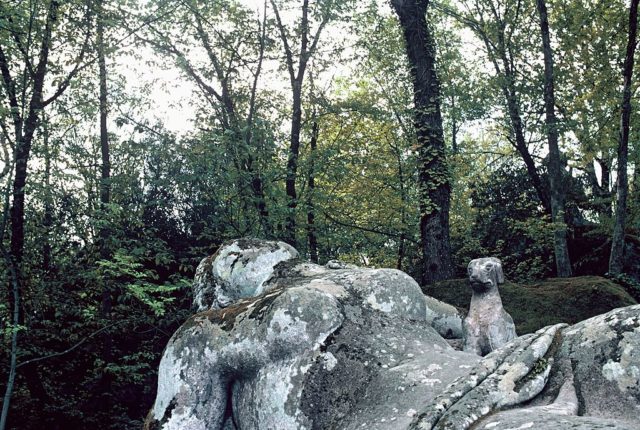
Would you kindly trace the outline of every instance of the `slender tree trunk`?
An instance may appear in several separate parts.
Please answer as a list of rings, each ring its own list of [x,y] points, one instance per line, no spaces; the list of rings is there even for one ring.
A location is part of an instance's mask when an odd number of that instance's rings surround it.
[[[458,145],[457,141],[458,127],[455,111],[455,102],[456,98],[454,94],[452,94],[451,99],[451,113],[452,111],[451,120],[452,121],[451,128],[451,134],[452,132],[451,141],[451,150],[453,154],[458,154]]]
[[[12,76],[12,70],[1,43],[0,46],[0,72],[4,86],[3,91],[9,105],[15,133],[14,172],[8,179],[4,203],[5,211],[3,218],[0,237],[4,237],[7,220],[10,224],[10,247],[8,251],[0,239],[0,250],[10,273],[11,296],[13,305],[13,328],[11,336],[10,368],[0,418],[0,430],[5,430],[8,413],[16,377],[18,345],[18,333],[17,328],[23,317],[20,312],[20,305],[23,286],[22,263],[24,254],[25,226],[25,190],[28,174],[28,166],[33,140],[39,124],[39,117],[46,105],[62,94],[77,71],[84,54],[84,46],[78,57],[76,66],[66,77],[53,96],[47,100],[43,100],[44,83],[48,68],[52,31],[57,20],[60,1],[49,1],[45,24],[38,49],[37,62],[31,64],[29,70],[25,64],[24,76],[29,76],[29,99],[28,106],[20,106],[16,93],[16,84]],[[9,210],[9,198],[11,194],[12,200]],[[27,85],[26,78],[22,84]],[[26,116],[22,115],[26,110]]]
[[[518,101],[518,98],[514,86],[515,77],[509,72],[505,72],[505,77],[503,85],[503,92],[505,97],[513,135],[515,141],[514,146],[520,155],[524,162],[529,176],[531,180],[545,212],[551,215],[551,205],[550,200],[534,161],[529,151],[525,136],[524,127]]]
[[[492,7],[494,18],[500,25],[497,36],[497,41],[493,42],[485,30],[485,20],[477,21],[462,18],[462,22],[466,23],[482,39],[497,76],[502,78],[500,84],[505,101],[513,138],[512,144],[521,156],[538,197],[546,213],[551,214],[551,206],[550,199],[533,159],[529,151],[526,139],[516,84],[516,73],[510,52],[511,48],[505,35],[505,27],[496,9]]]
[[[11,238],[10,249],[19,278],[20,270],[24,249],[25,188],[28,174],[28,164],[33,138],[38,125],[38,116],[43,107],[43,91],[44,81],[47,70],[49,52],[53,24],[57,19],[58,2],[52,1],[49,6],[46,24],[41,46],[38,64],[33,77],[33,89],[26,120],[24,122],[24,130],[16,140],[15,174],[13,185],[13,200],[10,213],[11,227]]]
[[[11,350],[9,353],[9,374],[2,401],[2,412],[0,412],[0,430],[5,430],[9,413],[9,407],[16,379],[18,356],[18,332],[17,328],[20,323],[20,282],[14,260],[5,248],[3,240],[5,231],[9,217],[7,209],[9,205],[10,186],[11,174],[9,174],[6,190],[4,194],[4,209],[1,223],[0,224],[0,251],[9,271],[9,278],[11,282],[11,295],[13,303],[12,316],[11,320],[12,324],[11,337]]]
[[[51,183],[51,151],[49,139],[49,133],[47,120],[45,118],[44,125],[44,134],[43,138],[44,142],[45,162],[45,190],[44,213],[43,225],[44,233],[42,253],[42,269],[46,276],[51,268],[51,254],[52,250],[51,245],[51,231],[53,224],[53,211]]]
[[[316,232],[315,219],[314,194],[315,192],[315,160],[317,148],[317,141],[319,133],[319,127],[318,122],[314,119],[312,126],[312,130],[310,142],[310,162],[308,182],[307,205],[307,232],[309,251],[309,256],[312,263],[319,263],[318,254],[318,244]]]
[[[621,110],[621,120],[619,137],[617,179],[617,190],[615,220],[609,264],[609,273],[614,275],[622,273],[624,260],[624,246],[627,202],[628,186],[628,177],[627,168],[631,107],[631,90],[635,51],[637,40],[638,0],[632,0],[629,15],[629,35],[623,74],[624,78],[624,83]]]
[[[611,217],[612,215],[612,194],[610,190],[610,168],[607,162],[604,160],[597,158],[593,161],[597,162],[601,170],[601,180],[599,183],[594,164],[589,162],[586,168],[586,173],[592,193],[594,197],[593,206],[594,208],[600,216]]]
[[[9,363],[9,370],[0,415],[0,430],[5,430],[7,423],[10,403],[12,398],[17,370],[18,340],[18,332],[17,328],[20,323],[20,281],[15,261],[5,247],[3,239],[5,234],[7,223],[9,219],[9,200],[11,192],[11,185],[12,169],[9,169],[6,187],[3,196],[3,215],[0,224],[0,251],[10,274],[9,275],[12,301],[12,320],[11,343]]]
[[[554,248],[557,276],[562,278],[571,277],[572,271],[567,242],[567,228],[565,220],[565,187],[558,143],[559,135],[557,120],[555,113],[554,75],[553,55],[551,45],[547,11],[545,0],[536,0],[538,9],[543,46],[544,64],[544,94],[547,132],[549,152],[549,181],[550,189],[552,220],[554,224]]]
[[[100,8],[97,25],[97,48],[99,71],[99,111],[101,160],[100,199],[103,211],[110,202],[110,196],[111,192],[110,179],[111,174],[110,153],[107,124],[108,114],[108,103],[107,99],[108,95],[107,78],[104,38],[104,26],[102,9]]]
[[[18,274],[14,263],[11,257],[2,244],[0,245],[3,256],[10,272],[10,278],[12,290],[13,302],[11,342],[9,373],[5,389],[5,393],[3,397],[2,409],[0,413],[0,430],[5,430],[7,424],[10,402],[12,397],[17,371],[18,339],[18,327],[20,319],[20,290]]]
[[[101,259],[106,260],[111,259],[110,238],[111,234],[108,217],[111,191],[111,174],[110,149],[107,124],[108,114],[108,94],[106,60],[104,33],[104,5],[101,1],[96,3],[96,45],[99,74],[99,116],[101,163],[101,172],[99,184],[100,198],[100,213],[103,218],[103,222],[99,232],[99,250]],[[102,292],[101,315],[105,320],[110,321],[113,301],[111,283],[109,279],[102,279]],[[113,344],[111,336],[108,332],[103,338],[102,349],[102,357],[107,364],[113,360],[112,349]],[[100,386],[103,393],[110,392],[111,379],[109,375],[103,375]]]
[[[295,247],[296,245],[296,219],[297,197],[296,185],[299,153],[302,111],[302,81],[300,74],[295,81],[292,88],[293,96],[290,139],[290,143],[287,164],[287,168],[285,184],[288,201],[288,209],[285,224],[285,241]]]
[[[258,40],[259,48],[258,62],[254,76],[249,103],[249,111],[247,116],[245,138],[245,144],[248,154],[249,171],[251,175],[251,184],[262,231],[265,238],[272,238],[273,234],[264,189],[264,183],[259,170],[254,168],[251,151],[259,152],[260,148],[254,144],[254,135],[253,131],[256,106],[256,102],[258,81],[261,73],[267,37],[267,0],[264,0],[263,19],[260,25],[261,29],[260,35]]]
[[[405,177],[402,160],[402,156],[401,152],[397,146],[392,146],[396,156],[397,162],[397,171],[402,208],[401,206],[401,220],[402,230],[399,237],[399,242],[398,246],[396,268],[399,270],[403,270],[403,262],[406,251],[405,249],[407,236],[406,238],[407,214],[406,210],[407,200],[407,194],[404,181],[405,181]]]
[[[96,43],[99,71],[99,118],[101,161],[101,174],[99,183],[100,197],[100,204],[103,217],[107,213],[110,202],[111,188],[111,173],[110,150],[107,123],[108,115],[108,98],[107,75],[105,51],[104,36],[104,22],[102,3],[98,2]],[[110,233],[108,227],[102,227],[99,232],[100,238],[100,249],[101,259],[109,258],[108,242]]]
[[[16,164],[13,185],[13,199],[10,213],[11,225],[11,240],[10,247],[12,256],[16,263],[16,267],[20,267],[22,260],[24,249],[24,229],[25,207],[25,189],[28,173],[28,162],[30,155],[33,137],[37,126],[37,118],[34,113],[25,123],[25,132],[21,140],[16,143]],[[32,109],[37,110],[36,105]]]
[[[264,191],[264,184],[259,172],[252,168],[251,171],[251,185],[256,203],[256,207],[264,237],[267,238],[272,238],[273,234],[269,217],[269,212],[267,207],[265,194]]]
[[[602,159],[598,160],[601,170],[601,181],[602,185],[600,191],[597,195],[602,201],[602,213],[608,217],[612,217],[613,213],[612,203],[613,201],[612,191],[610,190],[611,186],[611,169],[612,167],[610,159]]]
[[[419,149],[418,162],[418,169],[421,243],[423,256],[423,284],[429,284],[452,277],[453,272],[449,235],[450,184],[446,158],[444,137],[440,107],[440,86],[436,73],[436,59],[435,42],[427,25],[426,16],[429,0],[392,0],[392,5],[398,15],[403,32],[413,81],[415,110],[414,121]]]
[[[275,0],[270,0],[275,16],[286,58],[286,64],[292,91],[292,110],[290,140],[285,185],[288,202],[288,209],[285,222],[284,240],[292,246],[296,246],[296,222],[297,198],[296,185],[299,153],[300,149],[300,138],[302,119],[302,90],[306,69],[309,61],[315,52],[323,29],[331,17],[330,13],[322,13],[317,27],[314,34],[310,34],[309,5],[309,0],[303,0],[301,11],[299,48],[295,55],[291,47],[288,33],[281,19],[279,10]]]

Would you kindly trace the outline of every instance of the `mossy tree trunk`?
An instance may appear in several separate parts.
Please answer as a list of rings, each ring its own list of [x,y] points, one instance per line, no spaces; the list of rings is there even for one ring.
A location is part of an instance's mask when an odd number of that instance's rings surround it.
[[[418,151],[418,174],[421,244],[423,257],[422,284],[429,284],[450,278],[453,272],[449,234],[450,183],[446,155],[440,103],[440,85],[436,72],[436,56],[435,41],[427,23],[426,15],[430,0],[392,0],[392,5],[399,18],[405,41],[414,89],[414,124],[416,132]]]

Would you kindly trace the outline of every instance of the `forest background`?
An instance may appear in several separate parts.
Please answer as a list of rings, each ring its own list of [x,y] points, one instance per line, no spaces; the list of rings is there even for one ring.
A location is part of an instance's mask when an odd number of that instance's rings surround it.
[[[558,276],[605,275],[640,297],[640,116],[636,108],[637,83],[632,78],[638,1],[608,0],[404,0],[379,1],[327,0],[107,0],[3,0],[0,4],[0,282],[0,387],[4,393],[0,429],[138,429],[154,398],[159,357],[171,334],[191,313],[190,283],[197,263],[229,239],[250,236],[288,241],[308,260],[321,263],[336,259],[372,267],[394,267],[410,273],[426,290],[441,280],[464,276],[469,259],[488,255],[501,258],[508,279],[522,283]]]

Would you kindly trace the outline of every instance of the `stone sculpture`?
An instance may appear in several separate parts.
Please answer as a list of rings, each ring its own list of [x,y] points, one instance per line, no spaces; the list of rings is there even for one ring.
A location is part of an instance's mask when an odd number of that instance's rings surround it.
[[[594,430],[605,427],[639,428],[640,422],[635,413],[640,403],[640,357],[636,350],[640,342],[640,306],[625,307],[570,327],[558,324],[518,338],[484,357],[453,349],[442,336],[460,332],[459,318],[454,318],[455,309],[426,300],[415,281],[401,271],[386,269],[372,270],[332,264],[333,269],[290,259],[255,271],[270,276],[259,284],[263,292],[255,298],[250,288],[247,296],[217,310],[220,300],[212,300],[212,308],[194,315],[174,334],[166,348],[160,366],[157,398],[145,424],[146,429],[180,430],[295,429],[466,429],[472,426],[483,429],[529,428]],[[275,248],[290,249],[282,244],[234,241],[223,247],[211,262],[214,268],[231,248],[236,255],[235,262],[244,260],[243,243],[251,254],[258,248],[273,253]],[[221,296],[229,297],[229,291],[246,291],[230,277],[225,284],[210,284]],[[618,403],[617,410],[597,399],[604,395]],[[588,379],[598,372],[597,387]],[[583,345],[589,345],[590,352],[583,351]]]
[[[504,345],[517,337],[512,317],[504,310],[498,289],[498,285],[504,283],[504,277],[500,260],[492,257],[471,260],[468,266],[469,283],[473,292],[469,312],[463,322],[463,349],[483,356]]]
[[[201,311],[226,307],[242,298],[258,296],[265,292],[264,282],[272,275],[273,269],[279,262],[297,258],[298,254],[294,248],[283,242],[262,241],[250,238],[245,238],[234,241],[226,246],[220,248],[214,255],[204,258],[197,267],[193,285],[194,299],[194,307],[197,311]]]

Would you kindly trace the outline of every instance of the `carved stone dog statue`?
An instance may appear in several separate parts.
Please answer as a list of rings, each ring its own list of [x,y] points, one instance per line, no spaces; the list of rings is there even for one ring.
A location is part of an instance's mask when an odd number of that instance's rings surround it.
[[[498,285],[504,283],[504,277],[500,260],[495,257],[474,259],[468,265],[469,282],[473,292],[469,312],[463,323],[463,350],[483,356],[500,347],[517,337],[512,317],[504,310],[498,290]]]

